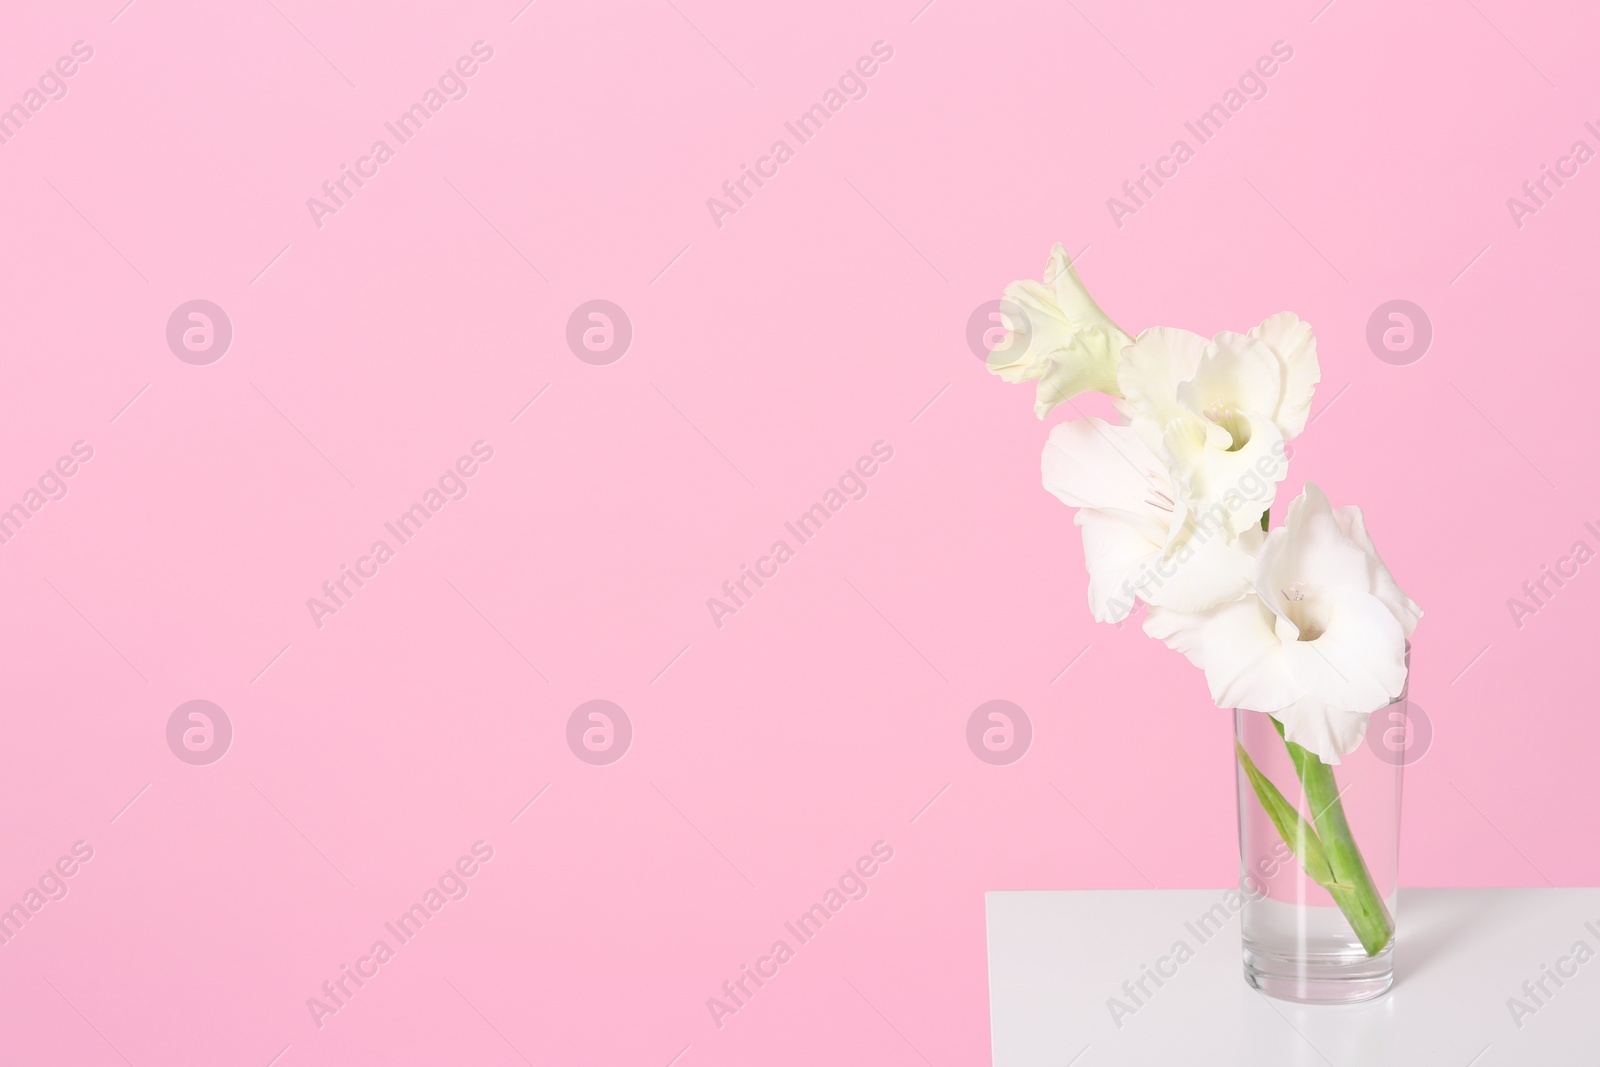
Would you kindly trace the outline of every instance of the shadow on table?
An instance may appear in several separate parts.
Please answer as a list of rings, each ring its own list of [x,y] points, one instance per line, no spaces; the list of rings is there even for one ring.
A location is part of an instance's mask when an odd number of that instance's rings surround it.
[[[1395,983],[1400,985],[1422,973],[1448,948],[1466,941],[1464,931],[1486,921],[1489,916],[1503,908],[1516,906],[1509,898],[1514,894],[1496,894],[1488,899],[1463,897],[1425,889],[1409,889],[1401,892],[1398,940],[1395,953]]]

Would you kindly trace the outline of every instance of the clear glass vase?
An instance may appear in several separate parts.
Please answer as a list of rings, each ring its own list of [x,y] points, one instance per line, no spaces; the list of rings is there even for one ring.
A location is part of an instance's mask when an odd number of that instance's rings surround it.
[[[1392,986],[1401,786],[1405,752],[1391,743],[1396,731],[1406,729],[1407,696],[1404,691],[1395,702],[1371,715],[1368,740],[1333,766],[1285,740],[1276,721],[1265,713],[1235,710],[1244,971],[1248,983],[1274,998],[1303,1003],[1353,1003],[1382,996]]]

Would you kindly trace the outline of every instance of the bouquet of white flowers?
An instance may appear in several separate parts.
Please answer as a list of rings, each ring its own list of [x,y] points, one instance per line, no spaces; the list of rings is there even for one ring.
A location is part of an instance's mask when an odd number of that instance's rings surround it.
[[[1288,506],[1282,526],[1269,528],[1270,511],[1288,466],[1286,443],[1304,431],[1320,372],[1313,329],[1290,311],[1274,315],[1246,333],[1223,332],[1209,339],[1181,329],[1157,326],[1131,337],[1099,309],[1058,243],[1052,251],[1041,283],[1021,280],[1007,287],[1000,308],[1004,329],[988,355],[988,369],[1008,382],[1038,381],[1035,410],[1040,418],[1081,392],[1096,391],[1112,396],[1121,424],[1087,416],[1053,426],[1042,457],[1043,486],[1073,509],[1083,533],[1090,610],[1098,621],[1119,623],[1142,601],[1149,609],[1142,628],[1202,669],[1216,706],[1270,714],[1300,779],[1310,820],[1254,765],[1242,744],[1236,752],[1255,795],[1308,877],[1329,891],[1370,957],[1388,947],[1395,927],[1347,824],[1331,768],[1362,743],[1370,714],[1401,697],[1408,677],[1408,641],[1422,612],[1401,590],[1374,548],[1359,507],[1336,507],[1311,483]]]

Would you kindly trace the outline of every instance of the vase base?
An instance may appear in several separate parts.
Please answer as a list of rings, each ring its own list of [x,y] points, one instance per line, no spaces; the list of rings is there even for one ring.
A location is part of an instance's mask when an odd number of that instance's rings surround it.
[[[1250,986],[1275,999],[1302,1004],[1355,1004],[1379,998],[1389,991],[1393,983],[1392,945],[1374,957],[1337,956],[1286,958],[1259,953],[1246,948],[1244,955],[1245,980]]]

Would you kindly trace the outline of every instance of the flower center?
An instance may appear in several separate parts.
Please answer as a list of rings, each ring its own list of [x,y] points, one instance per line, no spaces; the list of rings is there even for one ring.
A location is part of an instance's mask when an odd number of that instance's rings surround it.
[[[1175,510],[1175,503],[1171,496],[1161,488],[1162,483],[1160,474],[1153,470],[1146,470],[1145,475],[1150,496],[1144,502],[1156,509],[1170,513]]]
[[[1279,590],[1285,601],[1286,614],[1295,625],[1299,633],[1299,641],[1314,641],[1321,637],[1325,631],[1313,618],[1312,605],[1308,602],[1303,581],[1294,581],[1285,589]]]
[[[1203,414],[1213,423],[1220,426],[1229,433],[1232,441],[1227,451],[1234,452],[1244,447],[1250,440],[1249,422],[1239,416],[1239,412],[1233,407],[1222,402],[1216,402],[1206,408]]]

